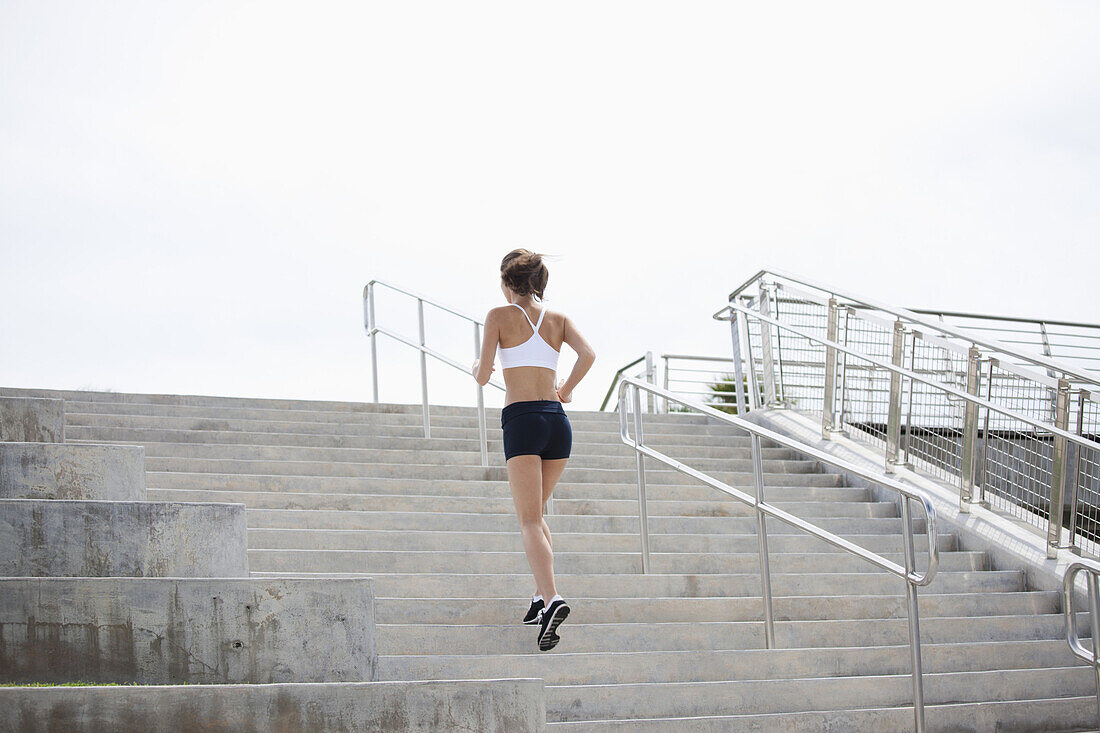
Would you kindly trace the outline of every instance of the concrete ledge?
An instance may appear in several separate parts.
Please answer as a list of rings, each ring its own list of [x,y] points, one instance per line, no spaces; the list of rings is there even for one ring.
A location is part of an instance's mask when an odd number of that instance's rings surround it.
[[[372,579],[156,579],[110,578],[0,578],[0,682],[135,682],[151,684],[214,683],[335,682],[373,680],[377,663]]]
[[[246,520],[244,504],[43,500],[0,500],[0,576],[159,577],[248,577]]]
[[[145,481],[144,448],[140,446],[56,444],[24,442],[20,443],[0,443],[0,498],[141,501],[145,499]]]
[[[60,399],[40,398],[28,398],[0,396],[0,441],[60,443],[64,442],[64,401]]]
[[[282,733],[322,733],[330,731],[472,731],[483,733],[532,733],[545,729],[545,694],[542,679],[513,679],[503,680],[469,681],[195,686],[173,687],[55,688],[0,688],[0,729],[28,733],[62,731],[69,733],[110,731],[137,733],[164,731],[278,731]]]

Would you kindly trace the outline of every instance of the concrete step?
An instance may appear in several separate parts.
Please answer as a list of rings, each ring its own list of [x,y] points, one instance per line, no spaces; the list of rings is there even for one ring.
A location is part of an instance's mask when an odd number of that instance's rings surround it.
[[[648,622],[682,622],[755,621],[763,618],[763,603],[759,597],[729,598],[589,598],[571,597],[569,622],[584,624]],[[527,602],[508,599],[446,597],[437,599],[419,598],[379,598],[376,602],[376,622],[386,624],[405,623],[484,625],[505,625],[519,621],[527,610]],[[950,616],[1057,614],[1060,610],[1060,595],[1052,590],[1031,592],[938,594],[925,591],[919,598],[921,619]],[[907,614],[905,596],[899,593],[895,595],[779,596],[772,598],[775,621],[876,618],[901,618]]]
[[[0,576],[72,576],[91,577],[114,576],[156,577],[247,577],[245,506],[238,504],[218,504],[44,500],[0,500]]]
[[[0,688],[0,729],[25,733],[135,731],[146,733],[179,733],[183,731],[382,731],[399,730],[495,733],[538,733],[544,730],[545,700],[542,680],[497,680],[369,682],[342,683],[85,687],[22,687]]]
[[[458,515],[473,513],[507,515],[515,510],[511,497],[439,496],[412,495],[284,492],[169,489],[151,488],[147,491],[149,500],[202,502],[219,501],[245,504],[248,508],[265,509],[288,509],[440,513]],[[897,507],[891,502],[771,502],[776,506],[803,518],[828,517],[846,517],[866,519],[896,517]],[[732,499],[725,501],[676,501],[652,499],[646,502],[649,518],[668,517],[747,517],[753,515],[753,509]],[[563,498],[554,500],[553,515],[638,516],[638,500],[576,500]]]
[[[159,684],[372,681],[377,658],[371,579],[350,579],[12,578],[0,578],[0,626],[3,630],[3,662],[0,666],[0,682],[86,682]]]
[[[395,423],[348,421],[275,419],[271,420],[238,418],[200,417],[176,417],[152,415],[81,414],[66,412],[66,425],[108,428],[131,428],[281,433],[303,433],[424,438],[423,425],[418,421]],[[696,440],[710,438],[713,443],[721,445],[733,438],[744,437],[744,433],[725,426],[698,425],[690,428],[675,424],[653,424],[647,422],[644,427],[646,437],[664,440],[687,434],[695,436]],[[612,443],[620,440],[620,430],[617,424],[589,423],[570,417],[575,442],[591,438],[599,442]],[[429,437],[446,439],[463,438],[477,440],[479,430],[476,420],[463,418],[440,424],[433,420]],[[500,422],[490,420],[486,426],[489,439],[499,440],[501,436]]]
[[[618,575],[597,574],[577,575],[556,573],[559,588],[571,596],[592,598],[715,597],[758,597],[760,593],[760,574],[755,572],[744,574],[649,574]],[[468,596],[509,599],[518,606],[524,606],[533,591],[533,583],[529,572],[507,574],[434,574],[422,573],[370,574],[380,598],[438,598]],[[773,593],[780,595],[895,595],[904,592],[899,578],[883,573],[866,573],[793,574],[772,572]],[[988,571],[940,571],[931,585],[920,592],[951,593],[1014,592],[1024,590],[1024,573],[1014,570]],[[343,577],[357,574],[325,573],[254,573],[258,577]]]
[[[450,465],[399,463],[342,463],[319,461],[259,461],[224,459],[146,458],[146,469],[151,472],[166,471],[197,473],[257,474],[268,475],[426,478],[448,480],[508,480],[504,466]],[[632,482],[638,480],[634,466],[614,468],[569,467],[570,480],[582,482]],[[731,460],[724,462],[724,468],[708,471],[710,475],[733,485],[751,485],[751,460]],[[816,461],[772,460],[763,462],[763,471],[768,474],[796,474],[817,473],[819,467]],[[647,471],[647,479],[651,472],[655,483],[694,484],[698,482],[672,469],[653,468]]]
[[[201,430],[174,430],[70,426],[68,436],[71,442],[103,442],[140,444],[150,449],[163,447],[167,452],[163,455],[173,455],[172,451],[188,448],[228,448],[233,445],[242,448],[261,448],[288,447],[300,449],[341,450],[387,450],[421,452],[454,451],[480,458],[477,434],[467,438],[442,438],[367,436]],[[723,458],[750,451],[750,439],[744,436],[694,437],[689,433],[661,436],[654,440],[647,436],[647,441],[657,449],[687,458],[694,457]],[[586,455],[617,455],[630,449],[623,444],[618,434],[580,433],[574,436],[574,445]],[[503,462],[502,443],[498,434],[487,442],[490,453]],[[788,449],[764,444],[763,451],[788,451]]]
[[[506,481],[443,481],[424,479],[367,478],[355,479],[317,477],[155,472],[146,474],[149,487],[159,489],[200,489],[207,490],[369,494],[468,496],[510,496],[510,487]],[[867,501],[871,496],[866,489],[831,485],[836,483],[837,477],[826,474],[807,474],[790,477],[778,476],[773,479],[796,485],[766,485],[765,498],[769,501],[806,501],[855,502]],[[553,491],[556,498],[638,500],[637,484],[613,483],[598,484],[571,482],[568,471]],[[725,495],[705,485],[660,485],[647,482],[647,498],[661,500],[728,501]]]
[[[549,722],[546,730],[563,733],[574,731],[657,733],[672,731],[691,733],[735,733],[769,731],[782,731],[786,733],[818,733],[822,731],[900,731],[913,729],[914,719],[911,700],[909,704],[895,707],[816,711],[793,713],[718,715],[601,721],[589,720]],[[926,724],[929,731],[981,733],[988,731],[1011,731],[1019,733],[1050,733],[1054,731],[1087,731],[1096,729],[1096,696],[1084,696],[1037,699],[1026,698],[1010,701],[926,705]]]
[[[277,550],[253,549],[248,551],[249,565],[254,572],[448,573],[519,573],[529,569],[524,552],[484,552],[480,553],[425,551]],[[654,573],[741,574],[757,571],[759,557],[753,553],[733,554],[651,553],[650,568]],[[772,553],[770,568],[775,573],[832,573],[884,572],[855,555],[832,553]],[[555,553],[555,571],[567,574],[605,573],[639,573],[641,569],[640,553],[587,553],[560,551]],[[988,563],[984,552],[952,552],[940,554],[940,569],[944,571],[984,570]],[[917,568],[927,567],[927,553],[916,553]],[[897,563],[903,562],[901,554],[886,554],[886,558]]]
[[[248,429],[190,428],[150,426],[116,426],[71,424],[67,426],[66,439],[81,441],[137,443],[149,446],[156,443],[274,445],[421,450],[455,450],[479,452],[477,429],[453,428],[433,430],[431,438],[424,438],[421,430],[402,429],[403,435],[387,435],[359,426],[334,426],[328,423],[301,423],[303,429],[300,433],[291,429],[277,431],[261,429],[272,427],[261,424]],[[685,431],[655,434],[646,433],[646,441],[657,448],[689,451],[696,449],[723,451],[750,447],[750,438],[742,435],[708,435]],[[596,432],[575,430],[574,446],[582,446],[596,452],[618,449],[624,445],[618,432]],[[489,449],[498,453],[503,451],[500,428],[489,428]],[[767,441],[762,441],[763,448],[774,447]]]
[[[459,529],[465,531],[516,532],[518,525],[514,512],[500,513],[387,512],[352,510],[247,508],[246,512],[248,527],[335,529],[362,529],[444,531]],[[651,516],[649,520],[649,532],[657,534],[702,533],[755,534],[757,519],[748,517],[678,516]],[[580,515],[555,513],[546,518],[552,532],[621,533],[637,534],[639,530],[638,516]],[[858,533],[901,536],[902,524],[901,517],[841,518],[824,518],[814,519],[815,526],[840,535]],[[806,534],[779,521],[768,520],[769,536]],[[210,492],[199,495],[230,500],[230,494]],[[924,533],[924,521],[913,519],[913,531]],[[157,492],[161,496],[173,496],[168,492]]]
[[[58,399],[0,396],[0,442],[32,442],[61,443],[65,442],[64,421],[64,402]]]
[[[135,417],[182,418],[220,420],[244,420],[274,422],[326,422],[336,424],[358,424],[388,426],[412,426],[422,428],[423,419],[421,411],[411,412],[318,410],[292,407],[272,408],[249,406],[234,407],[161,405],[134,403],[115,405],[96,402],[83,402],[72,400],[67,403],[66,413],[86,419],[101,417]],[[655,429],[682,428],[723,430],[728,433],[739,433],[737,429],[696,414],[646,414],[643,419],[646,427],[653,425]],[[592,429],[614,431],[620,430],[618,416],[607,413],[566,409],[572,423]],[[430,416],[430,427],[445,427],[477,425],[477,412],[457,414],[432,410]],[[486,408],[487,425],[500,426],[500,408]]]
[[[480,465],[480,454],[475,444],[461,449],[447,449],[437,446],[427,449],[400,448],[396,449],[330,447],[326,448],[276,445],[161,443],[140,443],[146,450],[146,458],[184,459],[197,461],[212,460],[287,461],[350,463],[401,463],[451,465]],[[751,466],[751,451],[746,448],[686,447],[671,452],[678,458],[692,461],[692,465],[700,470],[746,470],[746,465]],[[583,451],[577,449],[569,464],[573,468],[634,468],[635,454],[624,444],[586,447]],[[783,448],[765,448],[760,452],[766,461],[798,460],[799,456],[794,451]],[[490,453],[492,465],[503,467],[506,463],[501,451]]]
[[[145,499],[145,478],[144,449],[138,446],[92,445],[73,445],[62,443],[30,442],[26,443],[0,442],[0,499],[55,499],[140,501]]]
[[[561,641],[554,651],[579,652],[760,649],[764,647],[763,621],[638,623],[618,624],[584,624],[568,622],[561,627]],[[399,654],[509,654],[530,653],[537,650],[537,629],[513,623],[506,625],[477,625],[379,624],[379,654]],[[1061,638],[1065,622],[1060,614],[1045,615],[920,618],[921,641],[940,643],[1048,639]],[[780,621],[776,626],[776,643],[782,648],[902,645],[908,643],[908,621],[904,618],[890,619]]]
[[[893,646],[721,651],[677,651],[545,653],[502,655],[453,655],[437,654],[380,656],[378,671],[379,679],[454,679],[465,674],[478,679],[495,679],[503,677],[540,677],[549,685],[572,684],[613,684],[675,681],[714,681],[782,679],[786,678],[870,675],[901,675],[910,674],[910,650],[908,645]],[[1062,639],[922,645],[922,662],[925,673],[1074,666],[1076,659]]]
[[[248,530],[248,546],[252,549],[468,551],[512,551],[521,546],[518,531],[485,532],[393,530],[327,530],[254,528]],[[755,535],[700,534],[652,534],[648,535],[652,552],[748,553],[756,550],[758,542]],[[579,533],[554,532],[553,541],[556,549],[583,552],[637,552],[640,545],[638,534]],[[769,547],[772,552],[845,552],[810,535],[780,535],[770,538]],[[901,536],[852,534],[844,538],[875,552],[901,552]],[[942,535],[937,538],[937,547],[943,553],[957,549],[954,535]],[[928,542],[921,534],[914,539],[915,546],[926,547]]]
[[[730,715],[752,710],[755,714],[903,706],[912,704],[912,678],[901,674],[837,678],[833,677],[805,679],[563,686],[551,686],[546,689],[548,721],[598,719],[622,719],[708,715]],[[1034,697],[1085,696],[1096,686],[1092,671],[1082,666],[1067,667],[925,674],[924,678],[925,704],[996,701]]]

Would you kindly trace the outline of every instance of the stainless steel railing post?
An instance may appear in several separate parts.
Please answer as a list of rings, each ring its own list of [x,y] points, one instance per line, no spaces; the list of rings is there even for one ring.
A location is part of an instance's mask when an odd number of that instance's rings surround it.
[[[371,360],[372,372],[372,396],[375,403],[379,401],[377,350],[376,315],[373,283],[366,285],[367,291],[367,299],[368,331],[370,339]]]
[[[652,351],[647,351],[645,355],[645,378],[648,383],[656,385],[655,369]],[[655,398],[652,392],[647,394],[647,411],[651,414],[655,412]]]
[[[771,332],[771,324],[761,320],[760,325],[762,358],[763,362],[762,367],[764,383],[764,396],[765,404],[770,407],[777,405],[777,396]],[[761,282],[759,304],[759,308],[766,316],[771,317],[770,295],[765,286]]]
[[[734,377],[737,414],[742,416],[746,413],[748,408],[745,391],[745,380],[742,362],[741,346],[738,328],[738,318],[736,312],[731,312],[730,320]]]
[[[965,404],[963,433],[961,449],[960,480],[960,512],[969,513],[973,499],[978,416],[978,405],[973,401],[968,400]],[[971,346],[968,352],[968,361],[966,383],[966,390],[969,395],[977,396],[979,389],[979,379],[981,355],[976,346]]]
[[[639,521],[641,548],[642,573],[647,575],[650,571],[650,554],[648,530],[648,517],[646,501],[646,485],[644,461],[644,454],[636,449],[636,454],[639,496]],[[643,442],[641,412],[641,397],[640,392],[637,388],[632,386],[634,427],[636,445],[640,446]]]
[[[753,352],[748,317],[740,318],[740,332],[745,348],[745,358],[748,371],[748,386],[749,390],[748,403],[749,409],[758,409],[762,406],[760,386],[757,374]],[[737,312],[731,310],[731,315],[737,315]]]
[[[669,369],[670,359],[668,354],[662,354],[661,356],[663,363],[663,388],[667,391],[669,388],[670,380]],[[669,401],[666,399],[660,401],[661,407],[661,412],[667,414],[669,411]]]
[[[484,403],[484,397],[483,386],[475,382],[476,386],[476,392],[478,423],[478,440],[482,466],[487,468],[488,464],[487,433],[487,427]],[[476,359],[480,354],[481,348],[481,339],[480,324],[476,322],[473,325],[475,356]]]
[[[759,436],[754,433],[751,436],[751,445],[756,508],[756,512],[761,578],[766,647],[773,650],[776,646],[772,602],[772,591],[770,579],[770,565],[766,521],[766,517],[760,507],[764,500],[764,491],[761,442]]]
[[[422,395],[422,405],[424,436],[426,438],[430,438],[430,420],[428,396],[427,375],[427,356],[425,351],[423,350],[426,345],[424,311],[424,300],[417,298],[419,334],[420,354],[420,364]]]
[[[1081,446],[1076,444],[1072,447],[1073,457],[1073,467],[1070,473],[1070,489],[1067,502],[1070,512],[1068,535],[1068,544],[1071,549],[1079,553],[1080,549],[1076,544],[1077,526],[1078,518],[1077,503],[1080,481]],[[1081,437],[1084,433],[1084,414],[1086,407],[1086,392],[1082,388],[1078,393],[1078,401],[1076,427],[1076,434]]]
[[[1057,433],[1053,438],[1053,446],[1050,501],[1048,515],[1047,554],[1048,558],[1056,558],[1058,549],[1062,546],[1063,509],[1068,462],[1067,439]],[[1069,383],[1067,379],[1059,378],[1055,406],[1055,427],[1063,431],[1068,428]]]
[[[1092,663],[1097,692],[1098,720],[1100,720],[1100,591],[1098,587],[1097,576],[1089,570],[1086,575],[1089,604],[1089,611],[1092,653]]]
[[[915,560],[913,548],[910,503],[911,499],[904,495],[901,502],[903,531],[904,557],[906,573],[906,594],[913,686],[915,729],[918,733],[923,733],[925,727],[924,698],[920,644],[919,617],[919,610],[916,589],[909,577],[915,569]],[[933,527],[926,527],[926,532],[931,532]]]
[[[837,355],[835,347],[825,346],[825,374],[821,430],[823,438],[827,440],[831,438],[834,420]],[[838,305],[835,297],[830,297],[828,305],[827,336],[828,341],[835,342],[837,337],[838,317]]]
[[[900,429],[902,401],[902,375],[893,370],[890,374],[890,385],[886,441],[885,470],[887,474],[894,473],[894,467],[898,464]],[[904,359],[905,339],[905,327],[903,322],[899,319],[894,322],[891,362],[894,366],[901,367]]]

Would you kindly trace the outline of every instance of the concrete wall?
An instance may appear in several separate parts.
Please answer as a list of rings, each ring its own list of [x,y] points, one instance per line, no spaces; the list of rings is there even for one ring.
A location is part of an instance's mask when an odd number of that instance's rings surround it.
[[[111,731],[121,733],[172,732],[187,731],[311,733],[334,731],[475,731],[479,733],[532,733],[545,729],[545,694],[542,680],[518,679],[512,680],[429,682],[387,682],[320,685],[284,684],[246,687],[236,686],[53,688],[0,688],[0,729],[30,733],[73,733]]]
[[[0,498],[113,500],[118,501],[141,501],[145,499],[144,448],[140,446],[25,443],[0,443]]]
[[[26,576],[244,577],[248,575],[245,505],[208,503],[0,500],[0,576]]]
[[[372,579],[268,579],[0,578],[0,682],[137,682],[154,684],[373,681],[377,656]]]
[[[64,401],[59,399],[7,397],[0,396],[0,441],[64,443]]]

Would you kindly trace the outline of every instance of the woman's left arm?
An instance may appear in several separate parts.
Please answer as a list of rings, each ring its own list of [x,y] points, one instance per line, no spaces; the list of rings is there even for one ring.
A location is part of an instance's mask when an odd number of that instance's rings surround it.
[[[495,369],[493,365],[495,360],[496,350],[499,339],[499,325],[495,308],[487,313],[483,330],[483,337],[480,357],[474,361],[471,371],[478,384],[483,386],[488,383],[492,373]]]

